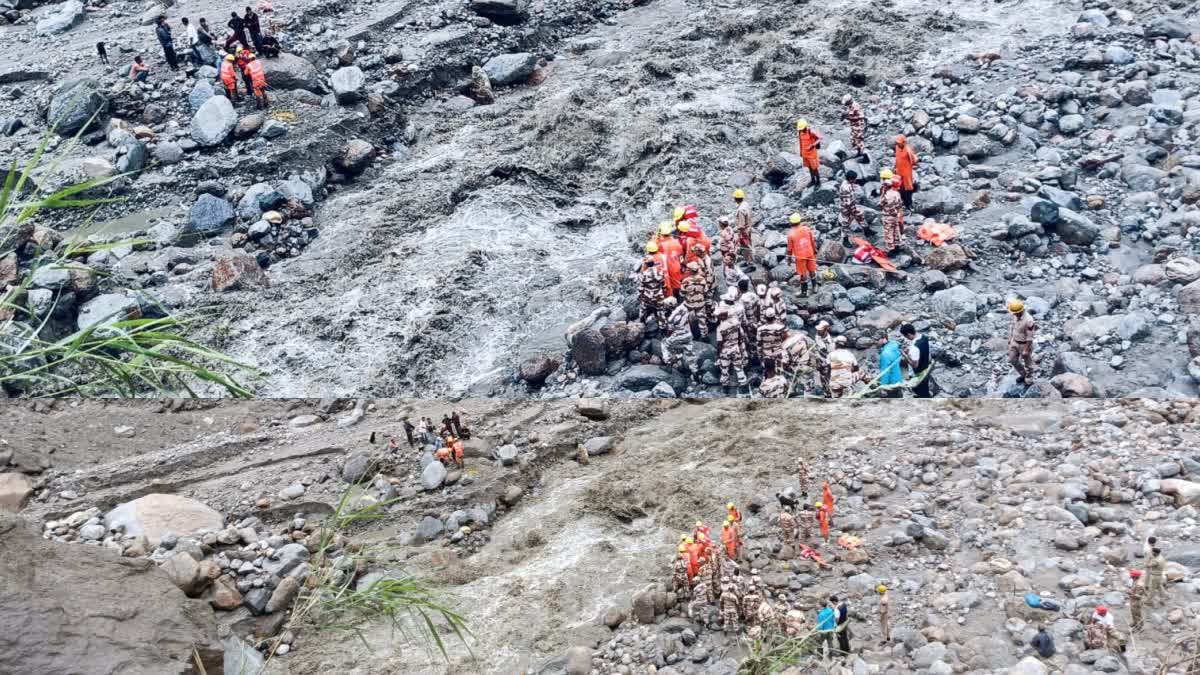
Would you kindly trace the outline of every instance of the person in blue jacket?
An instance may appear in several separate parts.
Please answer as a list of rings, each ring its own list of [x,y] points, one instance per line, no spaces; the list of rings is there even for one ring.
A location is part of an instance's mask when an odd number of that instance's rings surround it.
[[[827,654],[832,656],[836,649],[834,641],[835,637],[836,623],[836,611],[832,602],[827,601],[826,605],[819,611],[817,619],[817,629],[820,634],[821,639],[827,647]]]
[[[898,385],[905,380],[904,365],[900,344],[894,340],[890,340],[885,337],[881,339],[882,345],[880,351],[880,372],[878,381],[881,386]],[[886,398],[903,398],[903,391],[900,387],[883,390],[880,395]]]

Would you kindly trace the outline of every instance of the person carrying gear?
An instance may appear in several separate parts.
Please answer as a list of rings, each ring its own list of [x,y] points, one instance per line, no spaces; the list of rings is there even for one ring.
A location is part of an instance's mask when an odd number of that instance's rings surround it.
[[[724,271],[727,282],[730,278],[731,272],[736,264],[739,247],[737,233],[728,218],[722,217],[718,221],[719,232],[718,237],[718,247],[721,254]]]
[[[815,386],[815,380],[816,370],[814,366],[814,353],[808,335],[802,331],[789,331],[788,336],[783,343],[781,357],[780,367],[782,371],[791,381],[790,388],[804,395]]]
[[[739,533],[743,520],[741,514],[733,502],[728,502],[726,505],[727,515],[727,519],[731,519],[735,526],[739,528]]]
[[[643,261],[642,267],[639,273],[639,294],[640,308],[639,319],[643,321],[652,316],[656,318],[660,329],[665,329],[668,320],[663,302],[665,293],[664,257],[658,252],[658,245],[653,241],[646,244],[645,250],[647,254]]]
[[[780,511],[778,523],[783,535],[783,546],[794,547],[796,543],[797,531],[798,527],[795,516],[791,512],[790,508],[782,507]]]
[[[228,97],[231,102],[240,102],[241,97],[238,91],[237,83],[236,64],[235,66],[236,57],[232,54],[227,54],[221,62],[219,73],[219,77]]]
[[[459,469],[465,469],[465,445],[461,437],[451,437],[449,444],[453,452],[453,456],[454,462]]]
[[[245,64],[242,69],[249,79],[256,102],[256,109],[266,109],[269,103],[266,95],[267,83],[265,73],[262,63],[256,58],[254,54],[244,51],[245,59]]]
[[[903,201],[900,194],[901,181],[900,177],[894,177],[883,184],[883,193],[880,204],[883,215],[884,242],[885,248],[889,254],[894,252],[903,242]]]
[[[850,94],[845,94],[842,99],[844,109],[843,116],[850,128],[851,144],[858,158],[868,161],[865,137],[866,123],[865,115],[861,107]]]
[[[757,331],[759,326],[762,322],[761,309],[757,295],[751,286],[750,279],[746,277],[741,277],[738,282],[738,303],[743,307],[744,325],[749,359],[757,359],[759,355],[758,351]]]
[[[787,398],[789,394],[790,382],[788,378],[781,372],[777,370],[776,361],[769,359],[764,359],[763,363],[764,371],[764,375],[759,387],[759,395],[763,398]]]
[[[677,557],[674,559],[672,567],[672,575],[674,591],[679,598],[686,600],[691,590],[691,586],[688,573],[688,554],[686,545],[680,544]]]
[[[445,466],[449,466],[453,460],[452,459],[452,451],[450,447],[443,444],[442,446],[438,447],[434,454],[435,458]]]
[[[246,69],[249,59],[250,51],[246,49],[234,51],[238,71],[241,75],[248,96],[254,96],[252,78]]]
[[[821,136],[813,130],[805,119],[801,119],[796,122],[799,150],[804,166],[808,169],[813,187],[820,187],[820,162],[818,153],[821,142]]]
[[[741,388],[747,386],[748,382],[745,370],[748,361],[745,331],[741,323],[726,306],[722,305],[717,311],[717,339],[718,365],[720,369],[722,386],[729,388],[734,387]]]
[[[767,289],[767,302],[775,310],[777,319],[786,324],[787,322],[788,310],[782,290],[774,281],[770,285]]]
[[[709,627],[708,613],[708,605],[710,601],[710,580],[698,577],[698,581],[690,590],[690,600],[687,606],[687,615],[690,620],[704,627]],[[688,597],[679,596],[684,599]]]
[[[736,233],[736,244],[742,251],[744,259],[747,264],[753,264],[752,252],[753,248],[752,238],[753,224],[753,215],[749,203],[746,199],[744,190],[739,188],[734,191],[733,197],[736,205],[735,217]],[[731,267],[731,264],[726,264],[726,267]]]
[[[1144,627],[1143,606],[1143,600],[1145,588],[1141,581],[1143,574],[1141,570],[1135,569],[1131,569],[1129,573],[1131,584],[1128,594],[1128,601],[1130,609],[1130,628],[1131,632],[1138,632]]]
[[[673,237],[674,227],[670,222],[662,222],[659,227],[659,235],[656,241],[660,254],[665,257],[664,276],[666,281],[665,292],[666,297],[673,297],[679,289],[682,279],[682,272],[683,248],[679,241]]]
[[[856,184],[857,173],[849,169],[845,174],[843,180],[839,186],[838,193],[843,234],[844,239],[845,228],[857,224],[858,228],[866,234],[867,228],[865,218],[858,204],[858,197]]]
[[[890,630],[889,613],[890,602],[888,594],[888,590],[882,583],[875,588],[879,596],[879,613],[882,636],[884,643],[890,642],[891,638]]]
[[[773,307],[767,305],[762,311],[763,323],[757,327],[757,342],[761,357],[764,363],[769,360],[774,363],[782,361],[783,345],[788,336],[787,327],[779,320]]]
[[[698,261],[693,261],[687,264],[688,275],[682,281],[681,293],[684,299],[685,306],[689,312],[692,327],[701,340],[707,340],[711,318],[709,312],[709,304],[710,300],[709,289]]]
[[[731,579],[727,576],[723,576],[721,580],[721,614],[724,632],[735,634],[739,631],[739,617],[740,605],[739,598]]]
[[[1028,313],[1022,300],[1017,298],[1013,298],[1007,302],[1007,307],[1013,318],[1009,333],[1008,361],[1018,373],[1018,382],[1024,384],[1031,380],[1034,373],[1033,360],[1033,337],[1036,326],[1032,316]]]
[[[666,326],[667,336],[662,342],[663,360],[672,368],[682,368],[695,378],[699,379],[699,369],[697,365],[692,343],[691,316],[687,305],[678,303],[674,297],[666,297],[663,302],[664,310],[669,313]]]
[[[912,195],[915,190],[914,169],[918,162],[916,154],[908,144],[905,135],[898,135],[895,139],[895,170],[901,181],[899,191],[905,208],[912,210]]]
[[[794,259],[796,273],[800,280],[802,296],[809,296],[810,277],[815,291],[816,255],[817,247],[815,243],[815,238],[810,228],[803,224],[802,219],[799,213],[794,213],[788,218],[792,226],[787,238],[787,252]]]

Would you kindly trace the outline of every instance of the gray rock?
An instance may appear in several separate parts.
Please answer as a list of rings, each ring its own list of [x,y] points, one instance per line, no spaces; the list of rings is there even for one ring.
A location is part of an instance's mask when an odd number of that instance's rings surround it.
[[[1154,38],[1158,37],[1170,39],[1185,40],[1190,36],[1191,31],[1183,21],[1175,17],[1163,16],[1159,16],[1149,22],[1144,28],[1144,35],[1149,38]]]
[[[573,646],[567,650],[566,657],[566,675],[589,675],[592,669],[592,661],[591,663],[592,652],[589,648],[582,646]]]
[[[418,525],[416,535],[417,539],[422,542],[428,542],[433,541],[439,537],[444,531],[442,520],[432,516],[425,516]]]
[[[941,314],[960,324],[971,323],[976,320],[979,300],[977,295],[965,286],[960,285],[950,288],[935,292],[932,297],[933,308]]]
[[[423,489],[428,491],[439,488],[443,483],[447,475],[447,471],[443,464],[439,461],[434,461],[426,466],[422,472],[421,481]]]
[[[240,119],[235,126],[233,133],[234,137],[238,139],[248,138],[254,135],[262,126],[264,122],[264,117],[260,114],[251,114]]]
[[[50,263],[38,267],[30,277],[30,287],[58,291],[70,283],[71,275],[70,267]]]
[[[524,495],[524,489],[517,485],[510,485],[506,490],[504,495],[501,497],[501,501],[506,505],[511,507],[517,503]]]
[[[135,137],[129,135],[116,150],[115,169],[120,173],[135,173],[140,171],[145,165],[149,153],[144,143]]]
[[[244,222],[252,222],[260,218],[263,212],[279,207],[286,202],[286,198],[283,194],[268,183],[263,182],[251,186],[238,203],[237,212],[238,217]]]
[[[243,595],[243,604],[254,616],[260,616],[267,613],[267,606],[270,601],[272,593],[271,589],[264,587],[254,588]]]
[[[231,102],[225,96],[214,96],[204,102],[193,116],[190,126],[190,137],[201,146],[209,147],[217,145],[223,142],[228,138],[237,122],[237,115]]]
[[[1060,213],[1058,205],[1048,200],[1040,200],[1033,203],[1031,207],[1029,219],[1034,223],[1038,223],[1044,225],[1053,225],[1057,224],[1060,218]]]
[[[632,391],[643,391],[652,389],[661,382],[666,382],[676,391],[683,391],[687,385],[687,381],[685,377],[676,371],[660,366],[641,364],[627,369],[619,374],[616,381],[618,387]]]
[[[277,57],[268,59],[261,59],[267,81],[272,88],[283,90],[305,89],[320,94],[326,93],[326,89],[322,83],[320,74],[314,65],[302,57],[290,53],[284,52]]]
[[[194,115],[206,101],[216,95],[216,91],[210,81],[199,79],[193,86],[187,98],[189,112]]]
[[[163,141],[157,143],[153,151],[153,157],[161,164],[167,166],[173,165],[182,161],[184,154],[182,147],[177,143],[173,141]]]
[[[374,156],[374,147],[369,143],[360,139],[352,139],[342,147],[332,161],[335,169],[340,173],[350,176],[357,176],[366,170]]]
[[[507,86],[525,82],[533,72],[537,60],[535,55],[531,53],[514,53],[512,54],[501,54],[487,61],[483,67],[493,86]]]
[[[356,66],[350,66],[337,69],[331,77],[331,85],[338,102],[344,104],[350,104],[362,99],[365,90],[366,78],[362,70]]]
[[[51,13],[36,22],[36,35],[46,36],[68,31],[83,20],[86,15],[84,4],[76,0],[69,0],[58,7]]]
[[[570,352],[573,360],[581,372],[586,375],[600,375],[606,373],[607,359],[607,341],[601,331],[593,327],[587,327],[575,334],[570,342],[571,348]]]
[[[285,123],[272,119],[266,121],[263,126],[260,134],[263,138],[272,139],[284,136],[287,132],[288,127]]]
[[[76,320],[77,328],[82,331],[92,327],[103,328],[122,321],[141,318],[140,306],[136,298],[132,298],[119,293],[106,293],[93,298],[82,305]]]
[[[279,191],[286,199],[294,199],[307,207],[313,206],[315,201],[312,189],[305,181],[298,176],[292,176],[278,186]]]
[[[181,243],[185,245],[193,244],[202,239],[218,236],[227,228],[233,225],[235,218],[235,211],[228,201],[209,194],[201,194],[191,209],[187,223],[181,235]]]
[[[1068,114],[1063,116],[1059,119],[1057,124],[1059,131],[1067,135],[1073,135],[1078,133],[1084,128],[1086,121],[1082,115],[1076,114]]]
[[[523,22],[527,17],[526,0],[471,0],[469,6],[472,11],[479,15],[487,18],[500,25],[511,26]]]
[[[513,445],[510,444],[499,447],[496,453],[497,459],[499,459],[504,466],[510,466],[515,463],[519,453],[518,448]]]
[[[280,491],[280,497],[289,500],[297,499],[305,494],[305,485],[298,483],[294,483]]]
[[[263,570],[278,577],[288,576],[300,570],[302,565],[309,560],[310,554],[307,548],[301,543],[289,543],[276,550],[274,554],[262,563]]]
[[[1074,211],[1063,209],[1059,211],[1059,220],[1054,227],[1060,239],[1066,244],[1079,246],[1089,246],[1099,237],[1100,231],[1099,227],[1086,217]]]
[[[91,128],[95,128],[101,118],[100,114],[108,109],[109,101],[102,84],[94,79],[82,78],[68,81],[59,86],[51,99],[47,112],[47,121],[54,126],[56,133],[66,136],[71,135],[88,125],[91,119]]]
[[[595,437],[589,439],[582,444],[587,451],[589,456],[595,456],[607,454],[614,448],[614,438],[607,436]]]
[[[353,484],[361,482],[373,473],[372,461],[368,455],[360,453],[356,453],[348,458],[345,462],[342,469],[342,478],[345,482]]]

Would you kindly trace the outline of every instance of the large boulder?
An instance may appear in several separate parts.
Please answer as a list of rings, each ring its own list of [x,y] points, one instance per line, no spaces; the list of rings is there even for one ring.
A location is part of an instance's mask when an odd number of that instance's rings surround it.
[[[98,125],[100,114],[108,109],[109,102],[102,84],[95,79],[81,78],[66,82],[58,87],[51,99],[47,111],[47,122],[54,126],[54,130],[61,135],[72,135],[90,124],[93,129]]]
[[[214,615],[204,601],[187,599],[148,558],[125,558],[105,548],[63,544],[47,540],[17,516],[0,515],[0,613],[0,671],[11,673],[185,673],[196,672],[196,656],[207,673],[223,673],[223,649],[218,640]]]
[[[27,502],[33,491],[32,485],[23,473],[0,473],[0,511],[16,512],[21,510]]]
[[[933,306],[936,311],[960,324],[975,322],[977,316],[979,299],[975,292],[965,286],[960,285],[943,290],[935,292],[932,297]]]
[[[1182,19],[1169,16],[1159,16],[1149,22],[1144,28],[1144,33],[1147,38],[1160,38],[1184,40],[1190,36],[1191,31]]]
[[[37,21],[36,28],[36,33],[43,36],[56,34],[67,31],[82,21],[86,15],[84,4],[78,0],[70,0],[57,7],[54,11]]]
[[[196,112],[191,120],[190,133],[193,140],[200,145],[208,147],[218,145],[227,139],[237,123],[237,114],[228,98],[221,96],[213,96],[204,102]]]
[[[1167,262],[1164,267],[1164,272],[1166,279],[1174,283],[1185,284],[1189,284],[1200,278],[1200,263],[1191,258],[1182,257],[1175,258]]]
[[[190,211],[188,220],[180,237],[181,243],[185,244],[192,244],[199,240],[219,235],[227,228],[233,226],[235,219],[235,212],[233,206],[227,201],[207,193],[200,195]]]
[[[365,91],[366,77],[362,70],[356,66],[350,66],[337,69],[331,76],[331,84],[335,95],[339,103],[346,104],[351,104],[361,99]]]
[[[427,490],[434,490],[441,486],[445,480],[447,475],[447,471],[444,465],[439,461],[435,461],[428,464],[422,472],[421,481],[423,489]]]
[[[1052,378],[1050,382],[1065,398],[1091,398],[1096,396],[1096,391],[1094,386],[1086,376],[1075,373],[1062,373]]]
[[[374,147],[369,142],[359,139],[353,139],[344,144],[332,161],[334,168],[340,173],[350,176],[357,176],[366,170],[374,156]]]
[[[194,85],[187,98],[189,112],[195,114],[206,101],[217,94],[212,83],[206,80],[198,80]]]
[[[1200,314],[1200,280],[1192,282],[1181,288],[1177,294],[1176,298],[1181,311],[1190,314]]]
[[[218,257],[213,266],[212,283],[213,290],[219,292],[237,290],[249,290],[257,288],[264,288],[269,286],[269,279],[264,271],[259,265],[255,257],[244,254],[232,254]]]
[[[946,244],[935,248],[925,256],[924,261],[926,267],[933,270],[944,271],[957,269],[965,267],[969,262],[966,250],[959,244]]]
[[[93,327],[102,328],[121,321],[137,319],[141,316],[139,303],[136,298],[129,297],[120,293],[105,293],[89,300],[81,306],[76,321],[78,329],[82,331]]]
[[[522,53],[502,54],[492,58],[485,63],[483,68],[493,86],[506,86],[525,82],[533,72],[537,60],[535,54],[524,52]]]
[[[600,375],[605,373],[607,362],[607,342],[601,331],[593,327],[589,327],[575,334],[571,342],[571,357],[583,375]]]
[[[622,372],[617,378],[617,385],[621,388],[632,391],[641,391],[653,389],[657,385],[664,382],[671,386],[675,392],[680,392],[687,388],[687,379],[675,370],[655,365],[642,364],[634,366]]]
[[[318,93],[325,93],[326,89],[322,83],[320,75],[317,69],[312,63],[301,57],[288,53],[281,53],[278,57],[260,60],[268,83],[271,88],[283,90],[304,89]]]
[[[498,24],[508,26],[515,25],[524,21],[527,17],[526,4],[525,0],[471,0],[470,9],[479,15],[487,18]]]
[[[152,547],[156,546],[167,533],[185,537],[201,530],[220,531],[224,523],[220,513],[196,500],[175,495],[153,493],[119,505],[105,515],[105,524],[110,529],[121,527],[127,535],[146,537]]]
[[[1066,244],[1080,246],[1090,246],[1099,236],[1099,227],[1086,217],[1074,211],[1066,209],[1059,209],[1059,218],[1054,228],[1061,240]]]

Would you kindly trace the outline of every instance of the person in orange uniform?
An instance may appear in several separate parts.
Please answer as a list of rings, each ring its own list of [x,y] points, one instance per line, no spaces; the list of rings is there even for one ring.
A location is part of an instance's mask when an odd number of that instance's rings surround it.
[[[805,167],[809,170],[812,187],[820,187],[820,164],[818,152],[821,141],[821,136],[811,128],[806,119],[799,119],[796,125],[798,136],[799,151]]]
[[[804,224],[799,213],[794,213],[788,218],[792,226],[787,238],[787,250],[789,255],[793,257],[796,273],[800,279],[802,296],[809,296],[810,277],[815,288],[816,258],[817,248],[812,230]]]
[[[821,536],[824,541],[828,542],[830,530],[830,515],[823,502],[817,502],[813,505],[816,509],[815,516],[818,522]]]
[[[689,561],[688,574],[689,572],[689,582],[693,581],[700,569],[701,561],[705,554],[705,545],[690,538],[689,537],[687,546]]]
[[[737,560],[739,551],[740,542],[734,525],[731,519],[727,518],[722,527],[721,539],[726,555],[732,560]]]
[[[727,518],[732,520],[736,526],[740,528],[742,523],[742,517],[739,511],[733,502],[729,502],[726,504],[727,514]]]
[[[267,83],[263,66],[253,53],[243,51],[243,55],[246,61],[243,70],[250,79],[257,109],[266,109],[268,106],[268,101],[266,93]]]
[[[459,469],[465,468],[464,458],[465,456],[465,445],[461,437],[451,437],[449,444],[453,452],[453,458],[455,463]]]
[[[697,244],[702,247],[704,256],[711,255],[711,249],[712,245],[711,241],[699,226],[693,221],[689,221],[685,220],[678,225],[679,238],[685,250],[684,262],[690,262],[696,258],[692,251],[693,246]]]
[[[664,286],[667,297],[672,297],[676,295],[681,285],[682,275],[683,245],[673,236],[674,228],[670,222],[662,222],[659,227],[659,235],[656,241],[659,251],[659,255],[663,257],[665,264],[663,268],[664,272]]]
[[[900,194],[906,209],[912,210],[912,195],[915,189],[914,170],[917,163],[917,155],[907,143],[905,135],[898,135],[895,139],[895,171],[901,180]]]
[[[233,54],[227,54],[221,64],[219,72],[219,77],[222,84],[226,91],[227,96],[231,102],[237,102],[241,100],[237,87],[237,78],[235,62],[236,58]]]
[[[834,512],[834,506],[835,502],[833,494],[827,481],[823,481],[822,492],[822,499],[824,507],[828,514],[828,520],[832,523]]]

